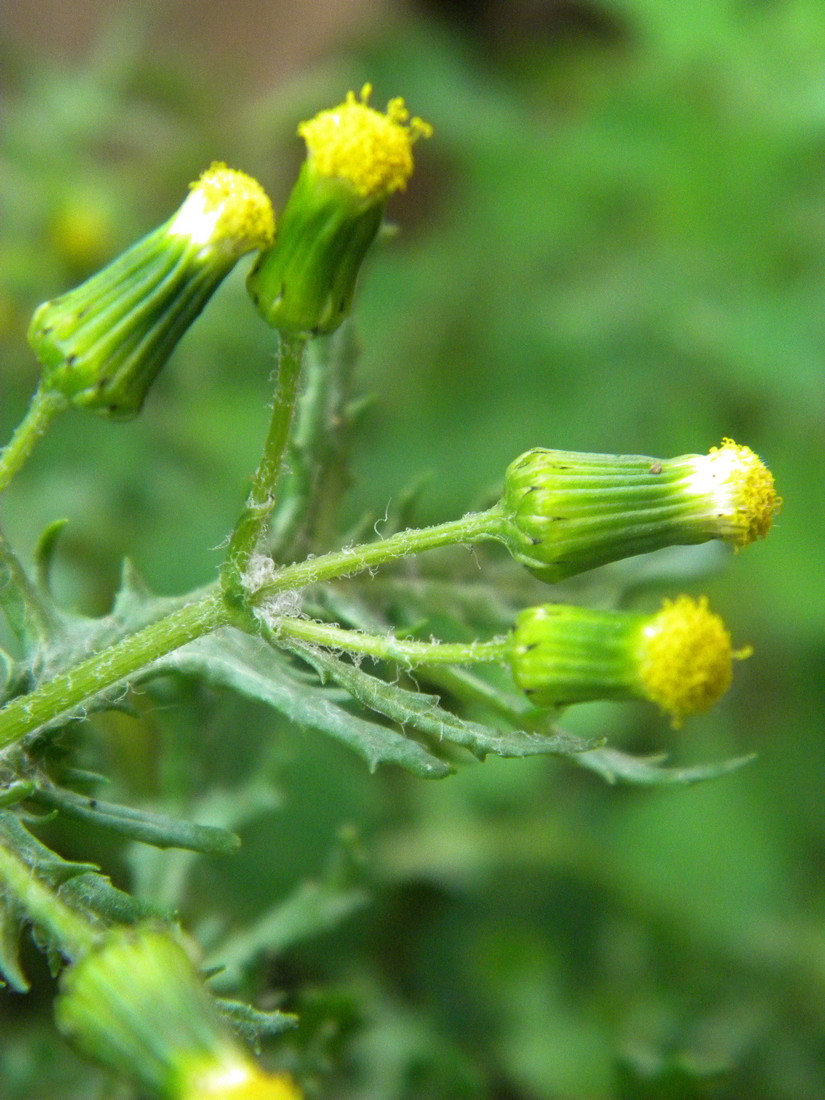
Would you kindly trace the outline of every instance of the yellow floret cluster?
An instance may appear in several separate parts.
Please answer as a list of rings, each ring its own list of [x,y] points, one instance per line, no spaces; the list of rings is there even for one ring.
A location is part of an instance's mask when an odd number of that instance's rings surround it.
[[[252,1063],[240,1062],[233,1066],[228,1066],[196,1080],[184,1093],[181,1100],[302,1100],[302,1093],[290,1079],[283,1075],[270,1075],[265,1073]]]
[[[361,198],[384,199],[392,193],[404,189],[413,169],[412,145],[418,138],[431,136],[433,127],[419,118],[411,117],[402,98],[391,99],[384,114],[367,105],[372,88],[368,84],[363,87],[359,98],[350,90],[344,103],[322,112],[298,127],[298,134],[305,140],[313,168],[323,176],[348,181]]]
[[[661,610],[642,630],[638,650],[638,677],[643,694],[671,717],[674,727],[678,727],[686,716],[707,711],[729,688],[732,677],[732,659],[748,656],[749,650],[733,652],[730,636],[721,618],[709,610],[705,596],[698,600],[682,595],[672,601],[666,600]]]
[[[225,242],[239,253],[268,247],[274,239],[275,220],[271,201],[262,187],[255,179],[243,172],[231,169],[221,162],[214,162],[190,187],[191,193],[199,198],[199,211],[204,220],[211,225],[209,243]]]
[[[758,539],[766,537],[775,515],[782,503],[776,492],[773,476],[761,460],[750,448],[736,444],[731,438],[724,438],[721,447],[712,447],[708,455],[708,472],[716,483],[716,494],[732,530],[727,540],[739,549]]]

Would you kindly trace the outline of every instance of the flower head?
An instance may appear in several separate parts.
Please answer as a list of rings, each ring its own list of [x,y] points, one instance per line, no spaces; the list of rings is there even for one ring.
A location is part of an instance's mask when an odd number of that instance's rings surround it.
[[[506,471],[500,536],[515,557],[545,581],[557,581],[611,561],[673,545],[697,543],[716,538],[740,547],[767,533],[780,502],[770,472],[750,449],[726,440],[707,455],[685,455],[670,459],[657,459],[645,456],[605,455],[537,449],[522,454]]]
[[[307,143],[307,157],[284,209],[275,245],[260,256],[248,279],[248,289],[257,309],[272,327],[291,335],[315,335],[333,332],[349,314],[361,265],[381,226],[386,200],[394,191],[403,190],[413,169],[412,146],[418,138],[431,135],[432,128],[420,119],[410,117],[402,99],[391,100],[384,114],[368,106],[370,87],[365,85],[359,101],[351,91],[344,102],[301,124],[298,131]]]
[[[512,639],[511,664],[516,683],[540,706],[560,706],[589,700],[642,698],[654,703],[670,716],[674,726],[679,726],[685,717],[706,711],[726,693],[732,680],[732,661],[750,655],[749,648],[733,651],[730,636],[720,617],[708,609],[707,600],[683,596],[667,601],[656,614],[598,610],[555,604],[529,608],[519,616]]]
[[[707,456],[695,456],[692,464],[686,461],[687,466],[692,467],[687,477],[686,491],[715,513],[718,536],[739,549],[768,534],[775,514],[781,505],[771,473],[751,449],[737,444],[730,438],[724,438],[720,447],[712,447]]]
[[[243,172],[230,169],[222,162],[214,162],[190,187],[190,194],[177,213],[168,224],[168,235],[181,237],[204,249],[201,260],[210,252],[221,250],[234,259],[252,250],[265,248],[273,242],[275,228],[275,220],[270,200],[258,182]]]
[[[732,659],[743,659],[751,653],[749,647],[733,652],[729,631],[718,615],[710,611],[705,596],[698,601],[683,594],[672,601],[666,599],[660,611],[646,622],[640,633],[636,652],[638,664],[636,670],[641,693],[671,716],[674,726],[680,725],[684,717],[709,710],[727,691],[732,681]]]
[[[158,926],[112,929],[104,935],[98,945],[65,972],[56,1006],[57,1025],[79,1048],[98,1061],[137,1080],[148,1094],[168,1100],[300,1100],[301,1094],[286,1076],[265,1074],[228,1031],[195,968],[189,944]]]
[[[271,244],[275,228],[271,203],[258,183],[246,174],[215,163],[191,186],[189,195],[174,216],[81,285],[36,309],[29,330],[29,341],[42,366],[44,388],[65,395],[74,404],[120,420],[137,414],[155,377],[182,336],[242,254]]]

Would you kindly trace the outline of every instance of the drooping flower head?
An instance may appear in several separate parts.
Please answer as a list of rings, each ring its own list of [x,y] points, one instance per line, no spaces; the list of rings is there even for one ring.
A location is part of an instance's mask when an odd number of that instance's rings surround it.
[[[242,254],[270,245],[274,234],[274,217],[270,201],[259,184],[247,175],[216,162],[191,185],[189,194],[175,215],[77,288],[38,307],[29,328],[29,341],[42,366],[44,388],[62,394],[74,404],[120,420],[130,418],[138,412],[152,383],[178,342]]]
[[[360,99],[350,92],[344,102],[299,125],[298,132],[307,145],[307,157],[281,217],[278,236],[274,246],[262,255],[248,278],[248,290],[259,312],[271,326],[285,333],[314,335],[333,332],[349,314],[361,264],[380,227],[387,198],[393,193],[404,189],[413,170],[413,145],[419,138],[430,136],[433,129],[419,118],[411,118],[402,98],[390,100],[385,113],[369,107],[370,85],[363,86]]]

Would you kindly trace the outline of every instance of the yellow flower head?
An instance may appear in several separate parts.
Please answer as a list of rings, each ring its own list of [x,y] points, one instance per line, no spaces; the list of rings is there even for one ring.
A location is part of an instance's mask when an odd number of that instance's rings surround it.
[[[266,1074],[252,1062],[238,1060],[216,1068],[188,1083],[181,1095],[181,1100],[302,1100],[302,1094],[291,1079],[282,1074],[272,1075]]]
[[[298,127],[298,135],[304,138],[313,167],[320,175],[348,181],[360,197],[382,199],[399,190],[403,190],[413,170],[412,146],[418,138],[431,136],[433,127],[419,118],[411,117],[402,98],[391,99],[384,114],[367,105],[372,89],[367,83],[361,90],[360,99],[350,90],[344,103],[322,112]]]
[[[259,182],[242,172],[230,169],[223,163],[215,162],[190,186],[190,194],[170,223],[168,231],[170,235],[187,237],[192,243],[202,245],[205,253],[218,247],[237,257],[253,250],[268,247],[274,239],[275,223],[271,202]]]
[[[730,636],[721,618],[709,610],[705,596],[697,600],[683,594],[672,601],[666,600],[660,612],[647,621],[641,632],[638,649],[638,677],[643,694],[671,716],[674,728],[678,728],[686,716],[704,712],[716,703],[729,688],[732,677],[732,660],[750,656],[750,648],[733,652]]]
[[[765,537],[782,502],[776,491],[773,476],[759,458],[750,448],[736,444],[732,439],[724,438],[720,447],[712,447],[707,456],[697,457],[695,470],[690,480],[691,488],[697,495],[711,497],[723,538],[738,548],[746,546],[757,539]]]

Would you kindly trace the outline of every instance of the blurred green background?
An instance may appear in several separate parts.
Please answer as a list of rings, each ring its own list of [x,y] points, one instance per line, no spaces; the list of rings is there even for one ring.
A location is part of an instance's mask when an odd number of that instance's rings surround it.
[[[91,735],[93,752],[107,756],[120,791],[205,812],[198,794],[253,782],[272,793],[250,817],[240,857],[192,866],[181,917],[207,944],[218,922],[248,921],[307,877],[335,877],[357,843],[363,903],[339,923],[260,961],[247,983],[253,995],[280,989],[305,1023],[270,1055],[301,1072],[313,1096],[522,1100],[821,1100],[825,1095],[825,854],[823,463],[825,456],[825,10],[820,0],[491,0],[475,3],[235,3],[20,4],[0,23],[0,430],[8,438],[38,378],[24,335],[34,305],[75,283],[169,214],[200,170],[215,158],[256,174],[281,205],[302,155],[294,125],[371,80],[377,104],[396,94],[436,127],[408,190],[390,208],[401,232],[372,258],[357,300],[361,389],[376,396],[358,439],[350,514],[379,516],[422,473],[419,519],[443,520],[483,502],[515,455],[533,445],[666,456],[706,450],[727,435],[754,448],[772,467],[786,504],[771,538],[717,569],[701,582],[739,639],[756,648],[725,704],[677,733],[639,707],[587,706],[566,725],[632,751],[666,751],[680,764],[758,752],[749,768],[701,788],[653,791],[614,788],[554,760],[490,761],[435,785],[366,768],[321,736],[283,728],[266,710],[196,688],[135,720],[118,717]],[[4,501],[4,530],[27,554],[50,519],[68,517],[55,580],[64,601],[90,614],[107,610],[126,554],[158,592],[175,593],[212,578],[265,431],[274,341],[247,301],[238,269],[180,347],[135,422],[117,426],[74,413],[58,422]],[[0,993],[0,1095],[13,1100],[130,1096],[75,1059],[51,1030],[49,976],[31,953],[37,991],[26,999]],[[117,883],[164,894],[180,860],[131,855],[78,828],[50,834],[70,854],[99,859]]]

